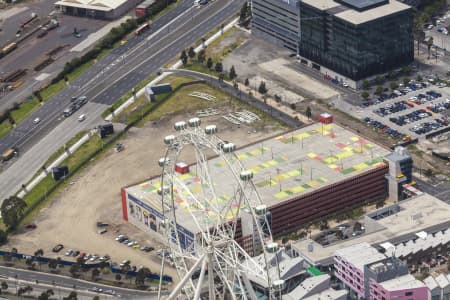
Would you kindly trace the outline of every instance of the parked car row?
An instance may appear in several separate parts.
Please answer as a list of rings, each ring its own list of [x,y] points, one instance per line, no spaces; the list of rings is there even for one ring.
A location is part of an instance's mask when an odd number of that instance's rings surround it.
[[[401,111],[408,109],[410,106],[405,102],[407,101],[398,101],[400,102],[390,103],[385,105],[385,107],[381,107],[377,109],[376,108],[373,112],[382,117]]]
[[[98,261],[102,262],[106,262],[110,260],[111,259],[109,255],[100,256],[96,254],[92,254],[83,252],[81,252],[78,250],[68,249],[65,253],[66,256],[81,258],[86,262],[94,262],[98,260]]]
[[[361,107],[369,107],[369,106],[381,103],[387,100],[397,98],[397,97],[405,95],[413,91],[416,91],[427,87],[431,84],[427,82],[414,83],[413,79],[410,83],[405,86],[404,84],[400,84],[398,89],[394,90],[393,92],[389,94],[387,93],[383,93],[378,96],[374,101],[368,102],[362,104]]]
[[[120,243],[127,245],[128,247],[132,247],[136,249],[140,249],[140,250],[145,252],[149,252],[154,250],[154,247],[148,246],[142,246],[136,241],[130,240],[128,237],[128,236],[122,234],[120,235],[119,235],[114,239]]]
[[[364,118],[364,120],[367,124],[379,130],[388,134],[397,139],[400,139],[404,141],[410,140],[410,137],[401,133],[394,129],[393,129],[386,125],[376,120],[375,120],[368,117]]]
[[[430,122],[426,122],[416,125],[415,126],[410,128],[409,130],[416,133],[417,134],[425,134],[434,130],[438,129],[442,127],[448,126],[448,121],[444,119],[439,119],[437,118]]]
[[[432,115],[429,111],[428,113],[425,109],[420,109],[412,112],[408,114],[396,117],[393,117],[389,118],[390,121],[400,126],[414,122],[428,117]]]
[[[446,99],[444,102],[433,104],[429,106],[427,106],[427,110],[428,109],[433,112],[436,113],[442,112],[448,109],[450,109],[450,99]]]

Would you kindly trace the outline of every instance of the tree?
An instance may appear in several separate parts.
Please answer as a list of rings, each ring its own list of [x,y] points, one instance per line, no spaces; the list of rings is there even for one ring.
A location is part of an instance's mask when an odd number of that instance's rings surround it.
[[[206,39],[207,38],[203,37],[201,39],[202,44],[202,48],[205,49],[206,47]]]
[[[80,269],[80,265],[77,263],[73,264],[72,264],[69,270],[69,271],[72,276],[73,277],[77,277],[78,273]]]
[[[415,21],[413,32],[414,37],[417,42],[417,55],[419,55],[419,48],[420,44],[425,38],[425,33],[423,30],[423,24],[420,20],[416,22]]]
[[[312,114],[311,109],[308,105],[305,112],[305,116],[306,115],[308,119],[311,119]]]
[[[291,109],[295,111],[296,109],[296,104],[295,103],[291,103],[290,106]]]
[[[188,55],[191,60],[192,61],[196,55],[195,51],[193,47],[190,47],[188,51]]]
[[[266,89],[266,85],[264,81],[261,81],[259,86],[258,91],[259,93],[264,95],[265,94],[268,92],[267,87]]]
[[[218,77],[218,80],[221,82],[223,82],[225,76],[224,73],[220,73]]]
[[[137,274],[135,280],[135,285],[137,286],[141,286],[145,285],[145,274],[143,270],[144,269],[140,269]]]
[[[186,65],[188,60],[188,57],[185,50],[184,50],[181,52],[180,59],[182,61],[183,65]]]
[[[376,203],[376,209],[381,208],[384,206],[385,202],[386,201],[382,200],[377,202]]]
[[[423,80],[422,76],[421,75],[417,75],[417,76],[416,80],[420,82]]]
[[[380,95],[383,91],[383,87],[382,86],[378,86],[375,91],[375,94]]]
[[[58,265],[57,260],[53,259],[50,259],[48,263],[48,266],[51,272],[54,272],[56,270],[57,266]]]
[[[115,280],[119,283],[121,281],[122,277],[120,274],[116,274],[115,276]]]
[[[281,95],[280,97],[277,93],[276,95],[275,93],[274,98],[277,103],[281,103],[282,101]]]
[[[433,37],[430,36],[427,41],[426,43],[428,52],[428,59],[430,59],[431,51],[431,46],[432,46],[434,42]]]
[[[375,79],[376,84],[380,85],[384,83],[384,78],[380,76],[377,76]]]
[[[63,298],[65,300],[77,300],[77,293],[75,291],[71,291],[69,295],[68,296]]]
[[[246,0],[241,8],[240,12],[239,23],[242,24],[247,21],[248,16],[249,18],[248,12],[249,10],[247,1]]]
[[[221,73],[223,70],[223,66],[221,62],[217,62],[215,65],[215,71],[219,73]]]
[[[392,81],[391,83],[390,81],[390,88],[393,90],[397,88],[398,87],[398,83],[396,81]]]
[[[47,295],[46,291],[43,291],[38,297],[37,299],[40,300],[49,300],[50,298],[48,294]]]
[[[96,268],[95,268],[93,269],[92,269],[91,273],[91,277],[94,281],[100,274],[100,271]]]
[[[43,249],[37,249],[39,250],[35,251],[34,256],[38,257],[42,257],[44,254],[44,253]],[[42,261],[40,260],[38,260],[39,268],[40,272],[41,271]]]
[[[234,64],[230,69],[229,74],[229,78],[232,80],[234,80],[237,76],[234,66]]]
[[[397,75],[396,74],[395,72],[391,70],[391,72],[390,70],[387,76],[387,77],[392,79],[393,78]]]
[[[34,91],[33,93],[41,104],[43,101],[43,99],[39,90]]]
[[[97,295],[93,297],[93,300],[100,300],[100,297]]]
[[[405,85],[409,84],[410,80],[410,78],[406,77],[404,79],[403,77],[403,82]]]
[[[3,222],[6,225],[10,228],[15,228],[16,224],[17,225],[20,218],[27,205],[24,200],[19,197],[15,196],[11,196],[3,201],[3,202],[0,209]]]
[[[213,64],[213,62],[211,58],[209,57],[207,61],[207,68],[210,69],[212,68]]]
[[[367,80],[363,80],[362,83],[362,88],[366,90],[369,89],[370,85],[368,81]]]
[[[5,231],[0,229],[0,245],[2,245],[6,244],[8,240],[7,237],[7,233]]]
[[[361,97],[365,100],[367,100],[369,96],[369,93],[365,91],[364,90],[361,94]]]
[[[223,24],[220,25],[221,33],[222,35],[224,33],[224,29],[225,25]]]
[[[411,71],[411,68],[409,66],[406,66],[402,67],[402,73],[405,75],[409,75]]]
[[[197,53],[197,59],[199,63],[203,63],[205,61],[206,57],[205,49],[204,51],[203,49],[201,50]]]
[[[26,285],[28,286],[25,286],[24,291],[24,293],[26,293],[30,294],[33,290],[33,289],[30,285]]]
[[[239,89],[238,83],[235,81],[233,81],[233,86],[235,89]]]
[[[244,84],[247,88],[248,87],[250,83],[248,78],[246,78],[244,82]]]
[[[338,240],[342,240],[344,236],[343,231],[341,230],[337,230],[335,234],[335,235]]]
[[[329,225],[327,221],[325,220],[324,220],[320,222],[319,228],[321,231],[324,230],[329,229]]]

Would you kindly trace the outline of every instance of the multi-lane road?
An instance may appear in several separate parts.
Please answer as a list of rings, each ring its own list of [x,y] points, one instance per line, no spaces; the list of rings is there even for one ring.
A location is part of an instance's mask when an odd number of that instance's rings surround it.
[[[102,122],[100,117],[102,112],[122,95],[133,88],[136,84],[155,72],[171,59],[178,56],[182,49],[189,47],[212,29],[218,26],[231,16],[238,12],[244,0],[215,1],[200,9],[193,7],[191,1],[185,0],[167,14],[153,23],[151,31],[145,36],[138,37],[129,41],[124,45],[116,49],[99,61],[90,69],[75,80],[56,96],[46,102],[42,108],[0,140],[0,153],[14,146],[19,147],[20,157],[0,174],[0,201],[6,197],[16,192],[43,164],[48,157],[65,143],[68,139],[81,130],[91,128]],[[86,95],[91,101],[72,117],[65,119],[61,116],[64,109],[69,104],[71,96]],[[87,115],[87,120],[83,122],[77,122],[76,117],[83,113]],[[39,124],[33,124],[33,120],[38,117],[42,120]]]
[[[4,278],[10,278],[21,282],[21,286],[29,285],[34,286],[37,280],[38,284],[35,286],[47,286],[57,292],[57,289],[61,288],[65,291],[70,290],[74,290],[82,296],[86,296],[90,295],[92,299],[93,294],[87,292],[95,289],[93,288],[100,288],[105,291],[107,290],[114,291],[115,295],[120,295],[121,298],[130,299],[149,299],[156,298],[156,295],[145,291],[127,289],[118,287],[114,287],[97,283],[95,283],[59,275],[13,268],[0,266],[0,275]],[[67,292],[63,292],[64,295]]]

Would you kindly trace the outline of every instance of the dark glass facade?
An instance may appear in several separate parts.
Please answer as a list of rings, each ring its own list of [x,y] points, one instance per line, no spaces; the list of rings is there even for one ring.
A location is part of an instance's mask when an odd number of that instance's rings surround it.
[[[412,15],[410,9],[361,24],[352,24],[324,11],[319,10],[300,1],[301,34],[300,45],[300,55],[349,78],[359,80],[380,73],[387,72],[392,69],[411,63],[414,59],[414,49],[412,29]]]
[[[252,0],[252,22],[253,26],[252,31],[255,35],[271,42],[281,47],[285,47],[293,51],[296,51],[298,42],[298,13],[299,13],[296,1],[266,0]]]
[[[326,10],[322,10],[300,1],[295,4],[276,0],[253,0],[253,32],[257,35],[295,52],[317,64],[332,70],[346,77],[356,81],[409,64],[414,60],[414,43],[412,29],[413,24],[412,9],[407,9],[359,24],[350,22],[334,15],[351,8],[342,5]],[[299,45],[292,45],[296,40]]]

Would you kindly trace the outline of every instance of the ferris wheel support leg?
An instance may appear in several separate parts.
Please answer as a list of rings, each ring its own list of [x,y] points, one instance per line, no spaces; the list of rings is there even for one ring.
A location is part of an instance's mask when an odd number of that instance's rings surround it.
[[[167,300],[171,300],[176,298],[175,297],[179,294],[181,290],[185,285],[188,280],[190,280],[190,279],[192,275],[200,264],[204,260],[205,256],[206,255],[204,255],[200,257],[200,258],[185,275],[179,283],[174,289],[170,295],[168,296]]]
[[[158,295],[157,299],[160,300],[161,298],[162,281],[164,269],[165,257],[165,251],[163,251],[162,254],[162,259],[160,271],[160,279],[158,287]]]
[[[206,260],[204,260],[201,269],[201,271],[196,288],[194,298],[194,300],[199,300],[200,295],[202,287],[202,285],[204,278],[206,267]]]
[[[257,298],[253,288],[246,274],[244,272],[242,275],[242,278],[244,282],[244,284],[248,293],[248,295],[249,299],[253,300],[257,300]]]
[[[214,286],[214,265],[213,258],[214,260],[213,254],[214,256],[213,251],[210,250],[212,249],[207,249],[209,250],[207,254],[208,256],[208,273],[209,293],[209,299],[211,300],[215,300],[215,295],[216,297]]]

